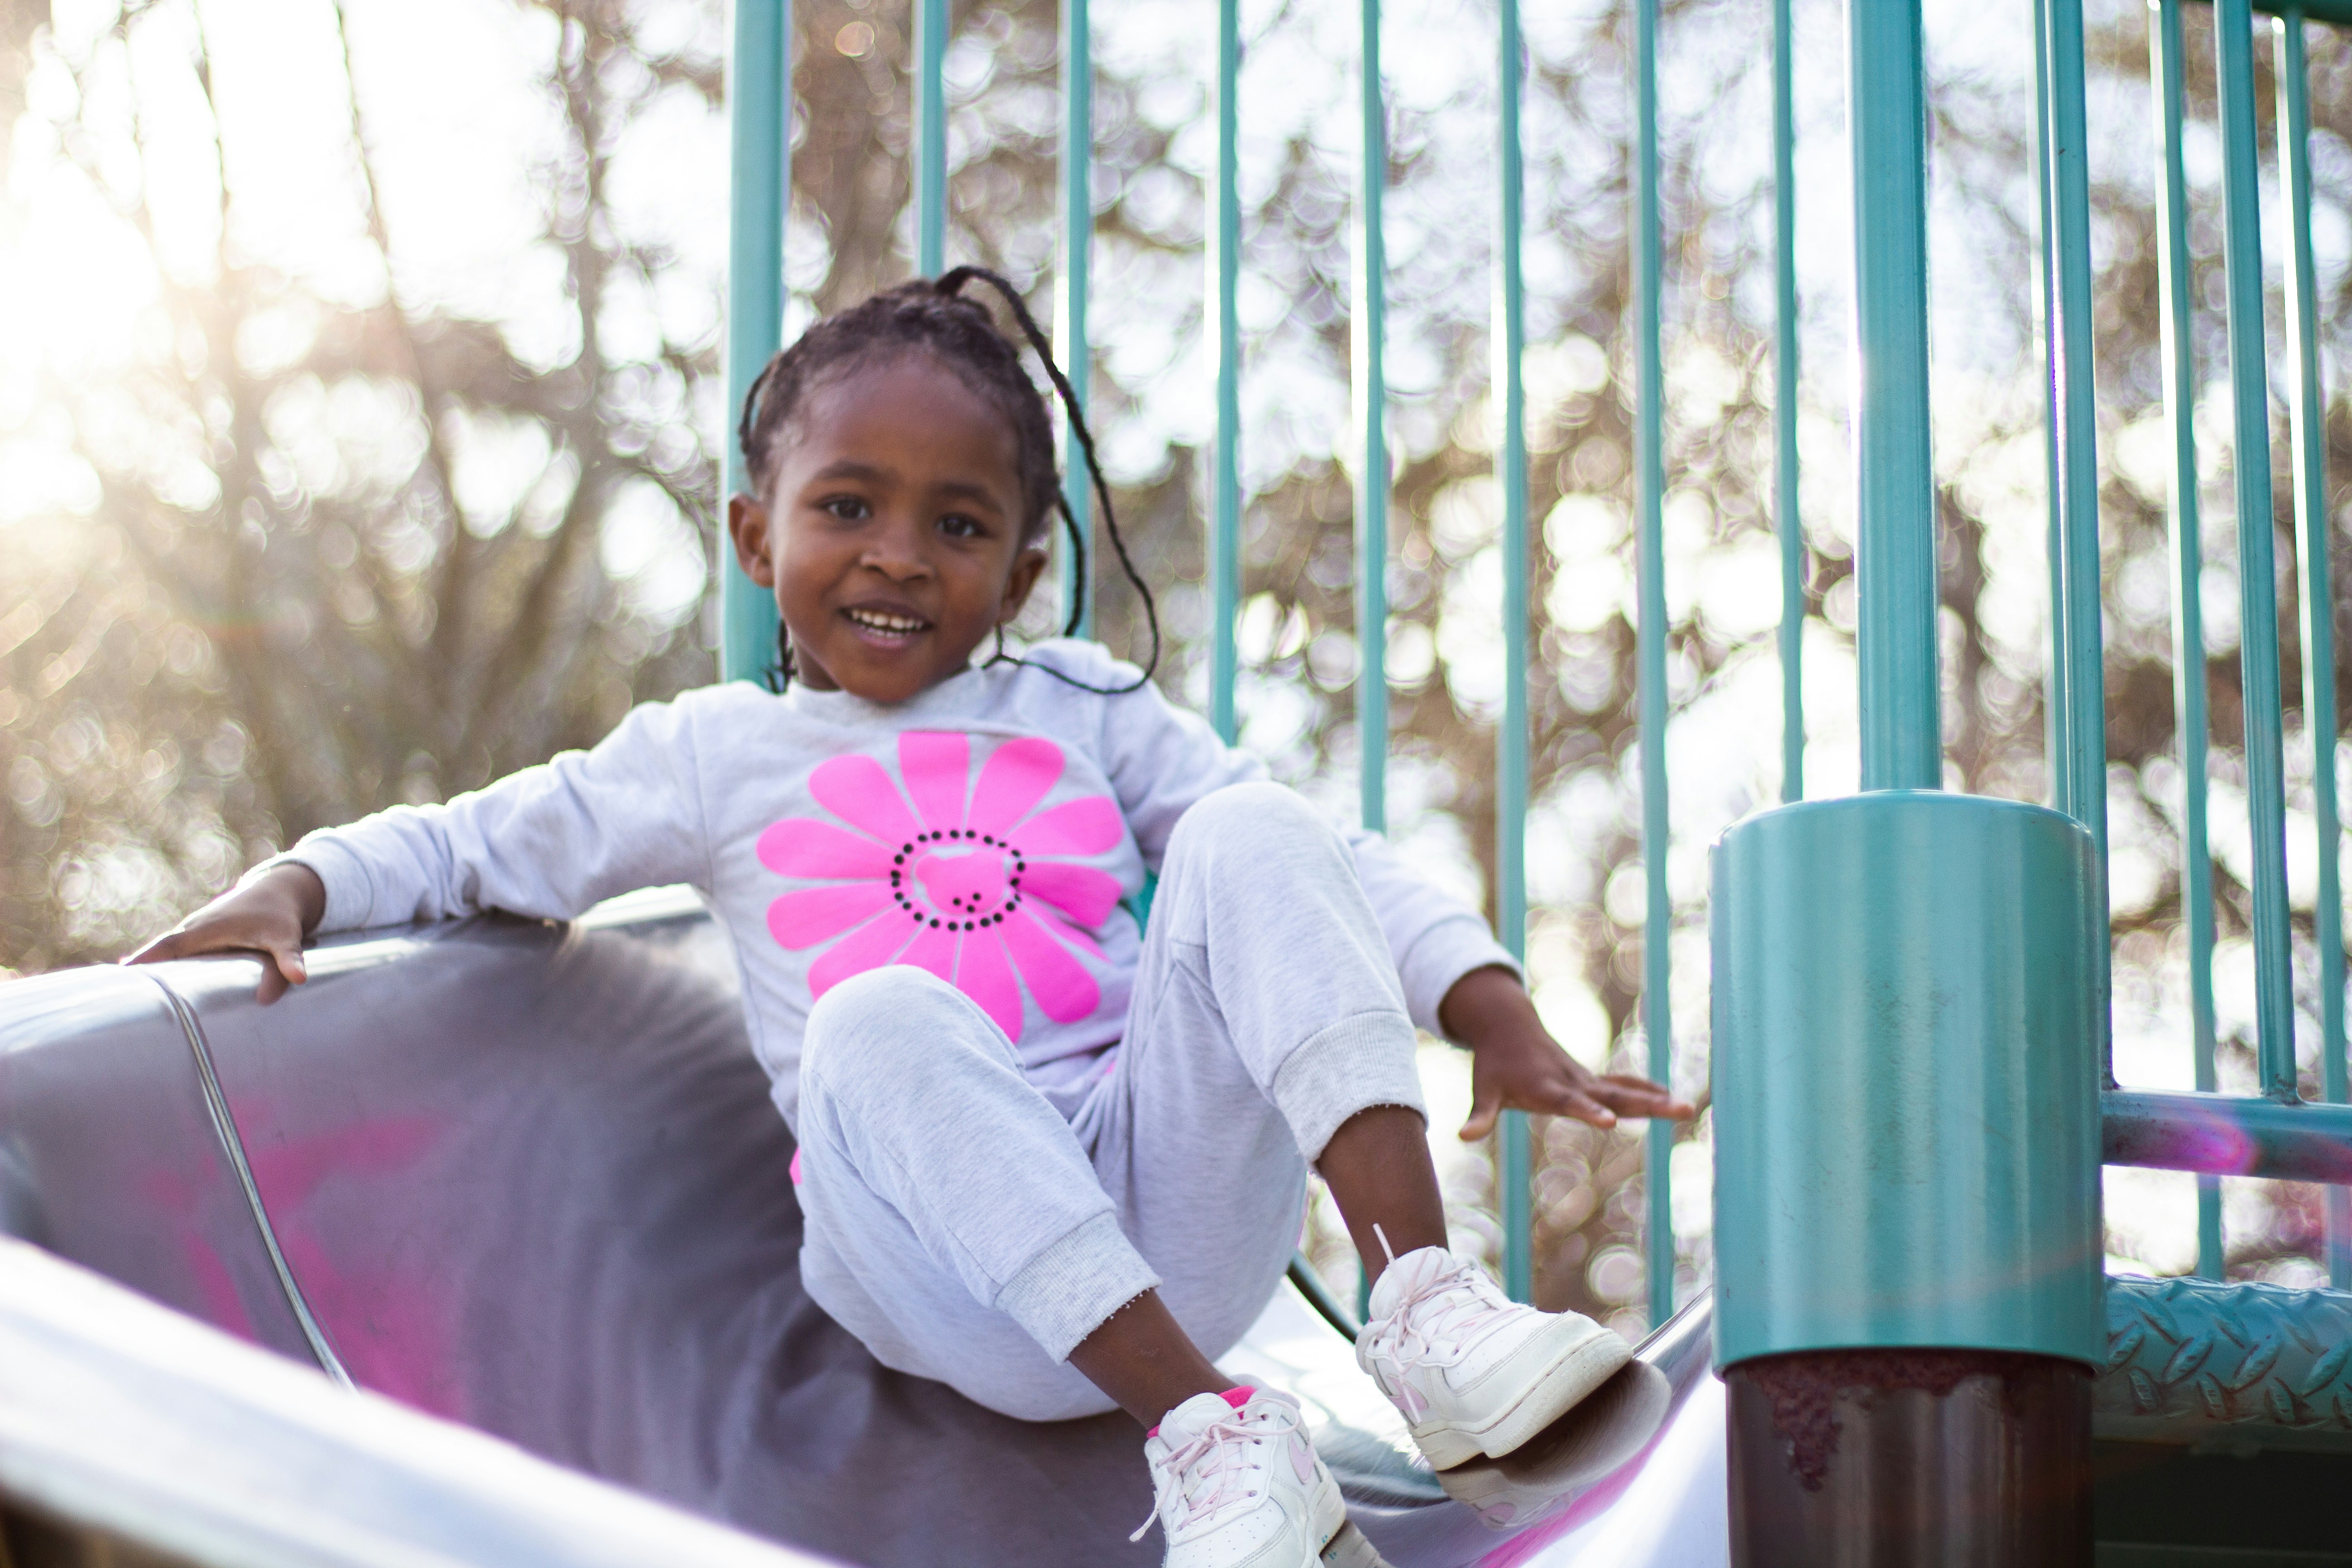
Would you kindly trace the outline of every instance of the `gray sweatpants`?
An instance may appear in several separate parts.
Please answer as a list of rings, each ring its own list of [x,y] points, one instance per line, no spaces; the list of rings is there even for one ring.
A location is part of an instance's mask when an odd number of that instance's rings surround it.
[[[1422,1109],[1412,1027],[1391,956],[1342,840],[1311,807],[1280,785],[1244,783],[1203,797],[1172,833],[1142,948],[1128,1030],[1105,1071],[1050,1094],[1022,1076],[1012,1044],[979,1007],[945,982],[912,967],[878,968],[837,985],[815,1004],[804,1033],[799,1097],[804,1288],[888,1366],[949,1384],[982,1405],[1026,1420],[1061,1419],[1106,1411],[1113,1403],[1066,1362],[1070,1350],[1122,1305],[1155,1286],[1178,1321],[1212,1358],[1234,1346],[1271,1297],[1301,1232],[1307,1169],[1345,1120],[1376,1104]]]

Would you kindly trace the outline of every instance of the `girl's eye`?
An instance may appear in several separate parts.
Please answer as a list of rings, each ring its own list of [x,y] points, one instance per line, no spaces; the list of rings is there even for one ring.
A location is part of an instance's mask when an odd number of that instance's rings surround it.
[[[862,521],[871,513],[864,499],[853,496],[836,496],[819,502],[820,509],[835,518],[844,521]]]
[[[955,538],[978,538],[985,536],[986,529],[980,521],[964,514],[948,514],[940,520],[939,526],[942,532]]]

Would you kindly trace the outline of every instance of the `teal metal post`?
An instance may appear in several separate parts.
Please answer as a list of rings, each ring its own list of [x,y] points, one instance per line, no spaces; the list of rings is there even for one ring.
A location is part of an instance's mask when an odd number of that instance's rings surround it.
[[[2105,1357],[2100,1274],[2098,1022],[2105,1011],[2100,856],[2093,837],[2067,814],[2020,803],[1943,793],[1937,717],[1936,525],[1927,378],[1927,136],[1920,0],[1848,0],[1847,21],[1854,243],[1856,567],[1864,794],[1777,807],[1729,828],[1716,851],[1712,926],[1717,1357],[1727,1387],[1732,1561],[1751,1568],[1842,1563],[1875,1568],[1932,1561],[2003,1568],[2077,1568],[2090,1557],[2090,1369]],[[1786,1409],[1831,1412],[1842,1428],[1832,1450],[1801,1467],[1789,1459]],[[2064,350],[2063,304],[2051,335]]]
[[[1356,616],[1360,663],[1355,683],[1359,748],[1360,821],[1366,830],[1385,832],[1385,767],[1389,722],[1385,665],[1386,580],[1391,474],[1385,437],[1385,254],[1382,213],[1387,168],[1384,99],[1380,65],[1380,0],[1360,0],[1360,143],[1355,221],[1355,303],[1350,330],[1359,448],[1356,485]],[[1369,1275],[1359,1277],[1359,1317],[1369,1310]]]
[[[1516,958],[1524,959],[1526,929],[1525,829],[1529,784],[1528,684],[1528,485],[1522,356],[1524,331],[1521,258],[1523,178],[1519,106],[1522,64],[1517,0],[1498,0],[1499,145],[1492,360],[1499,416],[1496,474],[1501,502],[1505,693],[1497,740],[1496,797],[1496,919],[1502,942]],[[1504,1246],[1504,1288],[1516,1301],[1532,1300],[1531,1161],[1528,1123],[1523,1111],[1507,1110],[1500,1123],[1497,1173]]]
[[[1672,908],[1666,872],[1670,834],[1664,739],[1667,721],[1665,681],[1666,615],[1663,584],[1663,431],[1662,275],[1657,71],[1657,0],[1635,0],[1635,204],[1633,241],[1636,379],[1635,466],[1638,587],[1637,676],[1645,901],[1642,1005],[1649,1077],[1659,1082],[1671,1081],[1673,1040],[1670,999]],[[1675,1253],[1672,1221],[1671,1171],[1673,1123],[1653,1119],[1645,1130],[1647,1309],[1654,1326],[1673,1312]]]
[[[1385,253],[1382,214],[1387,169],[1384,100],[1380,63],[1380,0],[1360,0],[1360,146],[1355,219],[1355,302],[1350,328],[1359,458],[1356,476],[1356,616],[1360,662],[1355,684],[1360,763],[1360,798],[1362,826],[1385,832],[1385,765],[1389,728],[1385,663],[1386,581],[1391,473],[1385,436]]]
[[[915,67],[913,145],[917,272],[932,278],[943,271],[947,205],[946,112],[944,84],[944,58],[950,26],[948,0],[913,0]]]
[[[1850,122],[1855,197],[1855,271],[1858,650],[1863,790],[1938,789],[1942,776],[1937,675],[1935,498],[1928,418],[1925,115],[1917,0],[1849,0]]]
[[[1805,741],[1801,673],[1802,638],[1806,607],[1805,545],[1800,509],[1799,458],[1800,321],[1795,258],[1795,207],[1792,0],[1774,0],[1774,177],[1776,284],[1775,513],[1780,556],[1782,601],[1778,647],[1782,685],[1782,774],[1780,798],[1784,804],[1802,800]]]
[[[1235,629],[1241,577],[1239,558],[1241,499],[1238,448],[1240,346],[1236,297],[1241,244],[1241,220],[1238,187],[1238,75],[1241,54],[1237,0],[1218,0],[1216,114],[1217,140],[1209,266],[1215,418],[1207,562],[1212,603],[1210,692],[1212,723],[1220,738],[1230,743],[1238,736],[1234,697],[1238,673]]]
[[[1055,336],[1057,355],[1082,411],[1088,402],[1091,360],[1087,320],[1093,214],[1091,199],[1092,75],[1088,0],[1061,0],[1065,80],[1060,167],[1063,243],[1062,267],[1056,291]],[[1062,453],[1065,499],[1083,540],[1089,573],[1093,555],[1092,488],[1076,428],[1066,420]],[[1065,542],[1061,557],[1060,579],[1065,616],[1073,603],[1080,605],[1075,635],[1092,637],[1095,617],[1091,584],[1079,580],[1078,552],[1068,550]]]
[[[2294,496],[2298,529],[2305,717],[2314,751],[2314,799],[2319,853],[2315,928],[2319,963],[2323,1094],[2332,1103],[2347,1100],[2345,982],[2336,767],[2337,732],[2329,521],[2326,489],[2326,412],[2318,344],[2319,298],[2311,233],[2310,118],[2304,14],[2296,5],[2273,21],[2277,38],[2278,138],[2290,229],[2287,303]],[[2326,1196],[2326,1246],[2331,1281],[2339,1289],[2352,1283],[2352,1192],[2331,1185]]]
[[[2259,1067],[2263,1092],[2281,1100],[2295,1099],[2295,1071],[2284,841],[2282,692],[2278,647],[2267,370],[2265,356],[2252,17],[2248,0],[2215,0],[2215,26],[2219,108],[2221,131],[2228,341],[2233,404],[2234,461],[2241,597],[2241,671],[2252,856]]]
[[[2175,570],[2173,626],[2176,711],[2183,773],[2182,900],[2187,932],[2195,1087],[2208,1093],[2217,1089],[2212,956],[2214,942],[2208,805],[2207,666],[2201,623],[2201,534],[2200,481],[2194,424],[2196,392],[2188,200],[2181,142],[2184,90],[2180,0],[2155,0],[2150,26],[2151,77],[2159,163],[2157,181],[2162,367],[2166,405],[2173,442],[2168,521]],[[2197,1178],[2199,1275],[2220,1279],[2223,1268],[2219,1178],[2201,1174]]]
[[[750,385],[781,345],[785,300],[783,246],[790,183],[788,132],[791,26],[789,0],[735,0],[727,87],[730,128],[730,234],[725,383],[729,391],[725,475],[728,494],[745,491],[750,480],[731,433]],[[751,582],[736,563],[722,523],[717,541],[719,567],[719,672],[722,679],[756,679],[776,659],[778,616],[773,595]]]

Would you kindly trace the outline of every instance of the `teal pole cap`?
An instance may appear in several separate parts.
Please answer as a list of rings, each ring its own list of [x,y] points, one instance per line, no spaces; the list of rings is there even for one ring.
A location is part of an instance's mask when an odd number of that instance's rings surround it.
[[[1781,807],[1736,825],[1715,848],[1712,926],[1717,1365],[1791,1351],[1879,1346],[1979,1348],[2102,1362],[2099,1082],[2104,970],[2095,961],[2098,861],[2091,837],[2069,816],[2015,802],[1929,791],[1888,791]]]

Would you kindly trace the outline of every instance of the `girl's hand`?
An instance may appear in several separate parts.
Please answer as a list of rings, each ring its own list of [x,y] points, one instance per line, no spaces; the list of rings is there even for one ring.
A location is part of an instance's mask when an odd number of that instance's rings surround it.
[[[308,980],[301,942],[324,914],[326,890],[317,875],[307,867],[289,862],[227,893],[191,915],[177,927],[125,958],[124,963],[142,963],[215,953],[244,952],[260,955],[264,963],[256,999],[265,1005],[276,1001],[289,986]]]
[[[1487,1136],[1504,1109],[1572,1117],[1601,1128],[1613,1127],[1621,1117],[1690,1119],[1696,1111],[1663,1086],[1634,1075],[1596,1075],[1571,1058],[1545,1029],[1524,987],[1507,969],[1489,968],[1475,971],[1455,983],[1440,1005],[1440,1023],[1448,1035],[1471,1048],[1474,1065],[1472,1112],[1459,1134],[1466,1142]]]

